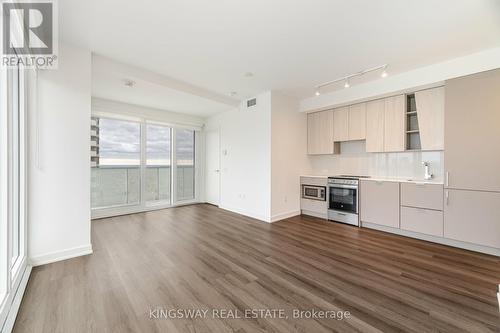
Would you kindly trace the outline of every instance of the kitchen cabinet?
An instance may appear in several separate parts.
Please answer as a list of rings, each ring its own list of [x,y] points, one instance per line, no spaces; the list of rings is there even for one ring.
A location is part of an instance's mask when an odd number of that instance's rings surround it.
[[[401,229],[439,237],[443,237],[443,185],[439,184],[417,183],[401,183]]]
[[[308,154],[313,155],[339,153],[338,145],[335,145],[333,139],[333,111],[331,110],[312,113],[307,114],[307,140]]]
[[[500,193],[479,191],[446,189],[445,193],[444,218],[444,237],[457,240],[491,247],[500,248]]]
[[[366,103],[366,152],[384,152],[384,130],[385,108],[385,103],[384,99],[380,99],[372,101]]]
[[[360,186],[360,204],[361,222],[370,223],[396,228],[400,227],[399,219],[400,199],[400,184],[397,182],[385,181],[363,180]]]
[[[343,108],[333,109],[334,120],[333,121],[334,125],[333,136],[333,140],[336,142],[349,141],[349,108],[344,106]]]
[[[443,185],[439,184],[417,183],[401,183],[401,205],[404,206],[428,209],[437,210],[443,210]]]
[[[301,213],[305,215],[313,216],[326,219],[327,217],[327,201],[317,200],[302,198],[302,194],[301,196],[300,203]],[[324,186],[326,191],[327,183],[327,177],[312,177],[300,176],[300,182],[301,186],[305,185]]]
[[[359,103],[361,104],[356,104],[349,107],[348,132],[348,136],[349,140],[366,140],[366,103]]]
[[[500,192],[500,173],[498,169],[500,162],[500,153],[498,153],[500,138],[500,69],[499,69],[445,81],[445,116],[444,146],[446,150],[444,157],[444,165],[448,180],[445,187],[456,189],[468,189]],[[475,206],[467,205],[472,210],[476,210]]]
[[[439,87],[437,88],[429,89],[415,92],[416,105],[420,136],[421,150],[444,150],[444,112],[445,104],[444,87]]]
[[[397,96],[389,97],[384,99],[384,152],[397,152],[405,150],[405,95],[399,95]]]
[[[439,211],[426,209],[410,207],[406,207],[402,206],[401,209],[401,229],[435,236],[442,237],[443,235],[443,212]]]

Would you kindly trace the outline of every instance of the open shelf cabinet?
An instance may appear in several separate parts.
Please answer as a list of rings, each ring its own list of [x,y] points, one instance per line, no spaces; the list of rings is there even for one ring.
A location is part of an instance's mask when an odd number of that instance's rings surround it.
[[[417,113],[418,113],[416,106],[415,94],[407,94],[406,97],[406,150],[417,150],[421,149],[420,136],[419,126]]]

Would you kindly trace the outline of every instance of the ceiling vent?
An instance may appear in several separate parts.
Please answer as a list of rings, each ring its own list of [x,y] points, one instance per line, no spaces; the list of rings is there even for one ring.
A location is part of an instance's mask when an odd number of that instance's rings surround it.
[[[256,98],[252,98],[252,99],[247,100],[247,108],[251,107],[256,106]]]

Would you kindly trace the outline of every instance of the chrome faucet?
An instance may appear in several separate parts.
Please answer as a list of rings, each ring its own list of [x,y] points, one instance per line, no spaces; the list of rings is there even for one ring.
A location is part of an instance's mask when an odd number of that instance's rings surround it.
[[[425,180],[429,180],[433,178],[434,175],[429,172],[430,163],[425,161],[423,161],[422,164],[425,168],[425,172],[424,177]]]

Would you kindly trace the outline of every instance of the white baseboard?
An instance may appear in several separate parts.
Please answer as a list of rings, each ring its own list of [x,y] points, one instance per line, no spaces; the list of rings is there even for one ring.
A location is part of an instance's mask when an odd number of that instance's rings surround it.
[[[387,232],[404,236],[418,239],[441,244],[464,249],[496,256],[500,256],[500,249],[469,243],[437,236],[428,235],[420,233],[399,229],[366,222],[361,222],[361,226],[365,228],[375,229],[381,231]]]
[[[270,223],[270,218],[262,215],[247,211],[246,210],[234,207],[220,205],[219,208],[226,210],[243,215],[249,217],[265,222]]]
[[[32,268],[32,265],[27,265],[23,273],[21,280],[17,289],[9,311],[3,327],[1,331],[3,333],[8,333],[12,332],[19,308],[29,279]]]
[[[328,217],[326,213],[325,214],[312,211],[308,210],[301,209],[301,214],[311,216],[320,218],[324,219],[328,219]]]
[[[196,199],[194,200],[190,200],[180,201],[172,205],[168,204],[156,204],[149,205],[145,207],[139,205],[127,206],[116,207],[97,209],[92,210],[91,215],[91,220],[113,217],[145,212],[165,209],[183,206],[197,204],[202,202]]]
[[[498,290],[497,297],[499,309],[500,311],[500,285],[498,285]]]
[[[285,219],[296,216],[301,214],[301,211],[299,210],[293,210],[295,211],[285,212],[287,213],[276,214],[271,217],[271,222],[277,222],[277,221]]]
[[[92,252],[92,244],[81,246],[54,252],[44,254],[30,257],[30,261],[31,265],[36,266],[47,264],[76,257],[91,254]]]
[[[497,295],[499,309],[500,311],[500,292],[498,292]]]

